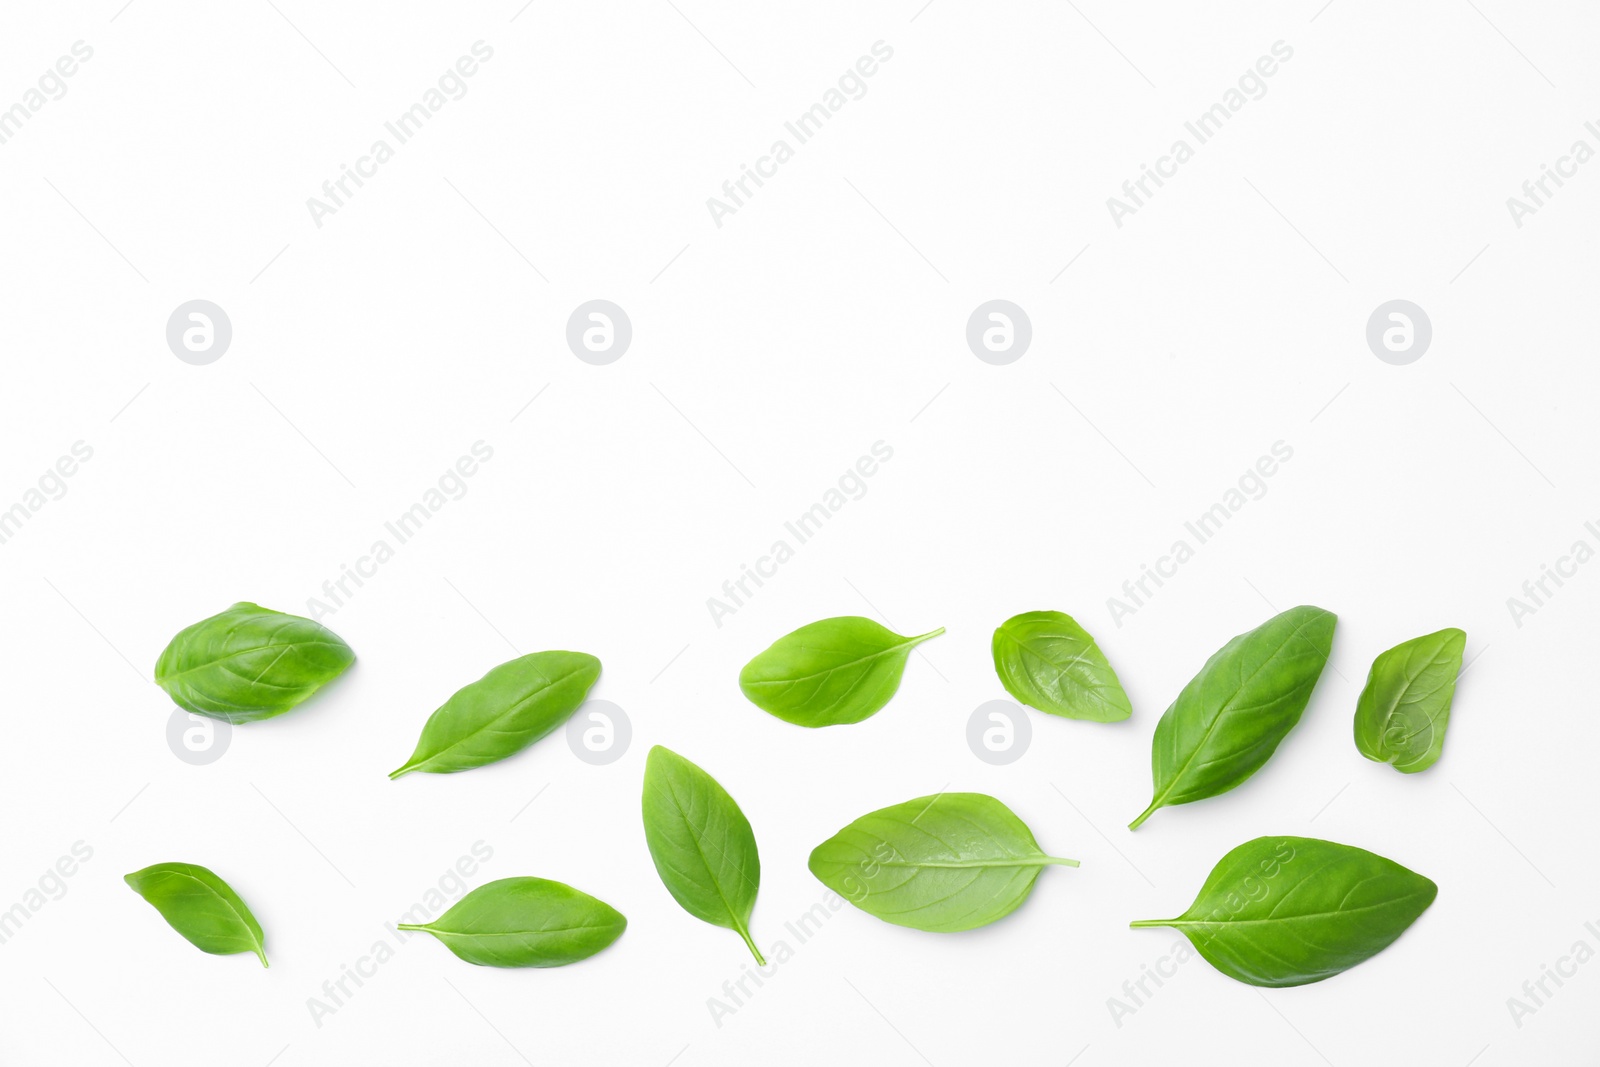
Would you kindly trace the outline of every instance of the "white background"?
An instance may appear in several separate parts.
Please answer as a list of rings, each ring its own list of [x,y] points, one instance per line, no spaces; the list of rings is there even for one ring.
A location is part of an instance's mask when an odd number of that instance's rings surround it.
[[[9,3],[0,17],[0,105],[9,106],[80,39],[95,55],[0,151],[5,359],[0,508],[14,503],[79,439],[95,454],[0,552],[8,720],[1,908],[11,906],[80,839],[94,854],[0,951],[7,1061],[92,1064],[971,1063],[1593,1063],[1600,964],[1587,964],[1518,1027],[1506,1005],[1596,921],[1594,637],[1600,567],[1583,568],[1518,627],[1506,606],[1596,520],[1592,347],[1600,162],[1584,169],[1519,230],[1504,203],[1600,117],[1596,11],[1578,2],[1004,3],[737,4],[712,1],[421,3]],[[1120,1021],[1107,1005],[1178,937],[1125,924],[1180,912],[1223,852],[1260,834],[1317,835],[1375,850],[1435,879],[1439,900],[1392,948],[1346,975],[1302,989],[1258,992],[1193,961]],[[784,930],[825,893],[804,867],[809,849],[864,811],[947,788],[994,793],[1082,869],[1049,868],[1020,912],[985,930],[943,937],[893,927],[846,908],[803,946]],[[292,715],[237,729],[223,759],[194,768],[167,748],[168,699],[147,679],[177,629],[244,598],[296,613],[480,439],[494,458],[328,622],[360,656],[349,675]],[[1237,791],[1123,828],[1149,799],[1148,743],[1162,709],[1216,646],[1297,602],[1340,614],[1334,657],[1302,723],[1263,771]],[[623,939],[592,961],[553,971],[475,969],[417,937],[318,1027],[306,1006],[480,839],[494,850],[474,880],[536,873],[607,899],[631,920]],[[682,913],[653,874],[638,816],[642,762],[660,742],[716,774],[753,821],[765,865],[754,935],[795,954],[721,1027],[706,1006],[749,962],[737,938]],[[443,698],[516,650],[590,650],[606,664],[595,694],[628,710],[634,744],[610,767],[582,764],[557,735],[505,763],[462,775],[385,780]],[[944,625],[884,712],[854,727],[804,732],[757,711],[736,690],[738,667],[784,631],[833,614],[870,614],[909,634]],[[972,709],[1003,694],[988,657],[993,626],[1035,607],[1068,611],[1096,634],[1134,701],[1134,718],[1113,727],[1032,715],[1033,747],[1011,767],[980,763],[964,740]],[[1414,778],[1362,759],[1350,739],[1353,706],[1373,656],[1401,640],[1451,624],[1468,631],[1468,657],[1442,762]],[[192,950],[121,879],[164,859],[204,863],[231,880],[265,926],[272,966]],[[1104,203],[1281,39],[1295,54],[1225,129],[1119,230]],[[856,99],[720,229],[704,204],[881,39],[895,51]],[[1145,606],[1116,626],[1105,604],[1280,439],[1294,459]],[[705,603],[881,439],[895,456],[747,605],[715,627]],[[495,56],[343,209],[314,226],[305,204],[480,39]],[[1380,363],[1363,340],[1371,310],[1393,297],[1416,301],[1433,319],[1433,347],[1409,367]],[[590,367],[565,347],[567,315],[596,296],[628,310],[635,340],[618,363]],[[1027,309],[1035,340],[1012,366],[980,363],[963,339],[968,314],[997,296]],[[216,364],[187,366],[166,348],[166,317],[194,297],[226,308],[235,340]]]

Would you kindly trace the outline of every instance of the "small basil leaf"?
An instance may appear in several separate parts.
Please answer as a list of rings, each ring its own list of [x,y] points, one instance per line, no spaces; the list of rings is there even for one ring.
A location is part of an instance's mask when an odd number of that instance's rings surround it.
[[[459,958],[476,965],[502,967],[556,967],[591,957],[615,942],[626,927],[626,918],[609,905],[564,883],[533,877],[511,877],[492,881],[472,891],[434,921],[426,924],[398,924],[398,929],[430,932]]]
[[[1392,861],[1358,848],[1318,839],[1262,837],[1237,846],[1217,863],[1190,908],[1176,919],[1135,921],[1133,927],[1170,926],[1184,933],[1203,957],[1227,976],[1251,985],[1274,987],[1296,986],[1324,980],[1369,959],[1395,941],[1434,901],[1438,889],[1432,881]]]
[[[1337,616],[1319,607],[1299,606],[1275,616],[1257,628],[1235,637],[1210,657],[1159,720],[1152,744],[1153,798],[1148,808],[1129,825],[1135,830],[1158,808],[1205,799],[1235,788],[1262,767],[1302,715],[1330,654]]]
[[[1466,638],[1462,629],[1449,628],[1404,642],[1380,654],[1374,662],[1356,708],[1354,730],[1356,746],[1367,759],[1390,764],[1403,773],[1416,773],[1431,767],[1441,755],[1457,678],[1461,670]]]
[[[182,709],[235,724],[246,723],[279,715],[294,708],[342,673],[356,658],[345,641],[315,621],[242,602],[180,631],[161,653],[155,668],[155,680]]]
[[[171,862],[153,865],[125,876],[126,883],[157,909],[170,926],[198,948],[207,953],[222,955],[251,952],[256,954],[264,967],[268,966],[262,929],[246,904],[226,882],[207,868],[194,864]]]
[[[760,881],[760,862],[752,827],[735,801],[718,782],[698,766],[669,750],[655,745],[648,755],[642,799],[643,822],[650,854],[663,884],[683,909],[702,921],[736,931],[761,965],[766,963],[748,931]]]
[[[750,701],[776,717],[800,726],[818,727],[859,722],[883,708],[897,691],[910,651],[917,645],[945,632],[943,628],[915,637],[900,636],[868,618],[850,616],[825,619],[802,627],[779,639],[749,662],[740,673],[740,688]]]
[[[860,817],[811,851],[808,867],[819,880],[860,909],[887,922],[930,932],[955,932],[983,926],[1009,914],[1027,899],[1042,868],[1048,865],[1078,866],[1077,861],[1045,855],[1022,820],[1000,801],[981,793],[941,793],[884,808]]]
[[[531,653],[495,667],[477,681],[460,689],[429,717],[410,760],[388,775],[392,780],[408,772],[449,773],[485,766],[521,751],[563,724],[583,703],[602,670],[599,659],[585,653],[561,651]]]
[[[1075,719],[1103,722],[1125,721],[1131,714],[1131,704],[1115,672],[1091,636],[1071,616],[1055,611],[1035,611],[1013,616],[996,629],[991,643],[995,668],[1005,689],[1019,702],[1047,713]]]

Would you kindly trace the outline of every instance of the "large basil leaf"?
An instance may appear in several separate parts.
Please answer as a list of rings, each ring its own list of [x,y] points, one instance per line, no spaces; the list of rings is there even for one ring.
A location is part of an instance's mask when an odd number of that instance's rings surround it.
[[[433,935],[458,957],[475,965],[502,967],[556,967],[594,956],[617,940],[626,927],[626,919],[611,906],[563,883],[534,877],[511,877],[492,881],[472,891],[434,921],[426,924],[398,924],[397,929],[425,931]]]
[[[828,887],[863,910],[887,922],[930,932],[956,932],[986,925],[1012,912],[1028,897],[1042,868],[1049,865],[1079,866],[1075,860],[1045,856],[1024,822],[999,800],[981,793],[943,793],[890,806],[860,817],[813,850],[807,866]]]
[[[1234,638],[1212,655],[1164,713],[1155,731],[1152,747],[1154,796],[1148,808],[1129,825],[1135,830],[1158,808],[1205,799],[1232,789],[1257,772],[1300,719],[1330,653],[1337,616],[1319,607],[1299,606],[1275,616],[1256,628]]]
[[[1297,986],[1329,978],[1372,957],[1396,940],[1432,903],[1438,890],[1432,881],[1392,861],[1358,848],[1323,840],[1293,837],[1263,837],[1244,843],[1226,854],[1211,872],[1191,907],[1176,919],[1134,921],[1133,927],[1170,926],[1183,932],[1202,956],[1226,975],[1251,985],[1275,987]]]
[[[1035,611],[1013,616],[996,629],[991,643],[995,668],[1006,690],[1019,702],[1047,713],[1069,718],[1103,722],[1126,720],[1131,714],[1131,704],[1113,669],[1091,636],[1071,616],[1055,611]]]
[[[664,747],[654,746],[648,755],[642,799],[643,824],[650,854],[663,884],[684,910],[702,921],[737,931],[759,963],[766,963],[748,931],[760,881],[760,862],[752,827],[735,801],[718,782],[698,766]]]
[[[262,929],[246,904],[226,882],[207,868],[194,864],[172,862],[153,865],[125,876],[126,883],[157,909],[171,927],[204,952],[221,955],[251,952],[256,954],[264,967],[268,966]]]
[[[343,672],[356,658],[345,641],[315,621],[242,602],[180,631],[164,649],[155,667],[155,681],[185,710],[236,724],[277,716],[297,706]]]
[[[740,673],[740,687],[749,700],[772,715],[796,725],[818,727],[859,722],[883,708],[897,691],[910,651],[919,644],[943,633],[943,628],[915,637],[900,636],[868,618],[850,616],[825,619],[802,627],[782,637],[748,663]]]
[[[589,654],[566,651],[548,651],[528,654],[495,667],[477,681],[460,689],[429,717],[410,760],[389,775],[391,780],[409,772],[450,773],[475,768],[506,758],[526,748],[565,722],[584,702],[601,671],[600,660]]]
[[[1366,684],[1358,699],[1354,725],[1355,744],[1367,759],[1391,764],[1400,772],[1415,773],[1431,767],[1441,755],[1457,678],[1461,670],[1466,638],[1462,629],[1449,628],[1404,642],[1380,654],[1373,663]]]

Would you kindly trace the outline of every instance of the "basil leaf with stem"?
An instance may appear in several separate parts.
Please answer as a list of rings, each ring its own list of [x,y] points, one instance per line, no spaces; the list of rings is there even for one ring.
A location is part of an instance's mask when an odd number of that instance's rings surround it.
[[[312,620],[267,609],[248,602],[238,602],[225,611],[187,627],[175,635],[158,658],[153,678],[182,709],[237,725],[279,715],[299,705],[348,668],[356,657],[348,645],[329,629]]]
[[[1179,918],[1133,921],[1132,928],[1170,926],[1182,932],[1206,960],[1227,976],[1255,986],[1289,987],[1325,980],[1370,958],[1394,942],[1434,901],[1438,889],[1431,880],[1383,857],[1355,847],[1323,840],[1294,837],[1261,837],[1234,848],[1217,863],[1188,910]]]
[[[1448,628],[1404,642],[1382,653],[1374,660],[1365,686],[1358,699],[1354,723],[1355,741],[1359,751],[1368,759],[1393,765],[1401,773],[1416,773],[1431,767],[1441,755],[1457,680],[1461,671],[1466,635],[1461,629]]]
[[[1097,722],[1113,722],[1129,719],[1132,708],[1119,679],[1095,641],[1072,617],[1056,611],[1033,611],[1011,617],[995,630],[991,645],[995,668],[1006,691],[1021,703],[1053,715]]]
[[[984,926],[1010,914],[1027,899],[1043,867],[1053,865],[1077,867],[1079,861],[1044,855],[1026,824],[1002,802],[985,794],[947,792],[903,802],[859,817],[812,851],[807,866],[821,882],[862,910],[889,923],[932,932],[956,932]]]
[[[742,692],[751,702],[779,719],[811,728],[860,722],[883,708],[897,691],[910,652],[915,646],[944,633],[943,627],[911,638],[896,634],[869,618],[849,616],[818,620],[781,637],[742,668],[739,681]]]
[[[615,942],[626,928],[626,919],[610,905],[561,882],[532,877],[510,877],[493,881],[473,890],[432,922],[421,924],[397,924],[397,929],[430,933],[461,959],[476,965],[500,967],[559,967],[593,956]]]
[[[1154,796],[1149,806],[1128,827],[1135,830],[1159,808],[1205,799],[1235,788],[1263,766],[1290,730],[1298,723],[1330,654],[1337,616],[1316,606],[1298,606],[1275,616],[1256,628],[1233,638],[1210,658],[1161,717],[1151,743]]]
[[[718,782],[698,766],[664,747],[654,746],[647,757],[642,802],[643,821],[648,848],[661,881],[683,909],[705,922],[733,930],[742,938],[759,964],[766,964],[748,929],[760,883],[760,862],[752,827],[735,801]]]
[[[248,907],[227,882],[202,865],[177,862],[156,864],[126,875],[124,881],[137,893],[156,908],[169,925],[192,944],[206,953],[222,955],[250,952],[256,953],[264,968],[268,966],[262,929]]]
[[[389,775],[392,780],[410,772],[449,773],[475,768],[507,758],[526,748],[564,723],[586,700],[602,669],[598,658],[581,652],[548,651],[528,654],[495,667],[478,680],[462,688],[429,716],[410,760]]]

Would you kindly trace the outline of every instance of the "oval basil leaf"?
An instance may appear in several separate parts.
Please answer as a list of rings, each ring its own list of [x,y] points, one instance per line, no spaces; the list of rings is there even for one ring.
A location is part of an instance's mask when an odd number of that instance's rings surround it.
[[[1228,853],[1213,869],[1190,908],[1176,919],[1135,921],[1133,927],[1170,926],[1184,933],[1203,957],[1229,977],[1255,986],[1286,987],[1321,981],[1367,960],[1395,941],[1432,903],[1438,890],[1432,881],[1388,859],[1354,847],[1323,840],[1293,837],[1262,838],[1244,843]]]
[[[1051,611],[1035,611],[1013,616],[996,629],[991,643],[995,668],[1005,689],[1019,702],[1044,712],[1069,718],[1101,722],[1125,721],[1131,714],[1131,704],[1116,675],[1092,637],[1067,614]]]
[[[1431,767],[1441,755],[1457,678],[1461,670],[1466,638],[1462,629],[1449,628],[1404,642],[1380,654],[1373,663],[1366,684],[1358,700],[1354,728],[1356,746],[1367,759],[1390,764],[1403,773],[1416,773]]]
[[[1027,899],[1043,866],[1051,865],[1079,866],[1076,860],[1045,856],[1024,822],[999,800],[981,793],[941,793],[884,808],[860,817],[813,850],[807,866],[828,887],[864,911],[890,923],[930,932],[955,932],[983,926],[1009,914]]]
[[[264,967],[268,966],[262,929],[246,904],[226,882],[207,868],[194,864],[172,862],[153,865],[125,876],[127,884],[154,906],[171,927],[204,952],[222,955],[251,952],[256,954]]]
[[[900,636],[868,618],[850,616],[831,618],[808,624],[777,640],[744,667],[739,678],[741,690],[751,702],[776,717],[800,726],[818,727],[859,722],[883,708],[897,691],[910,651],[919,644],[945,632],[943,628],[915,637]]]
[[[450,773],[483,766],[520,752],[564,723],[583,703],[602,670],[599,659],[585,653],[561,651],[531,653],[495,667],[477,681],[461,688],[429,717],[410,760],[389,775],[392,780],[409,772]]]
[[[648,755],[642,801],[644,829],[650,854],[663,884],[683,909],[702,921],[736,931],[761,965],[766,963],[748,931],[760,881],[760,862],[752,827],[734,800],[718,782],[699,767],[668,749],[655,745]]]
[[[345,641],[315,621],[242,602],[180,631],[161,653],[155,668],[155,680],[181,709],[236,724],[255,721],[288,712],[342,673],[356,658]]]
[[[429,932],[458,957],[475,965],[502,967],[556,967],[591,957],[615,942],[626,928],[626,919],[611,906],[563,883],[534,877],[511,877],[492,881],[472,891],[434,921],[426,924],[398,924],[397,929]]]
[[[1256,628],[1234,638],[1211,656],[1160,719],[1152,743],[1154,796],[1148,808],[1129,825],[1135,830],[1158,808],[1201,800],[1235,788],[1262,767],[1301,717],[1330,653],[1337,616],[1319,607],[1299,606],[1275,616]]]

